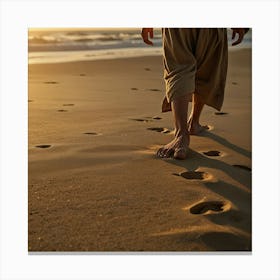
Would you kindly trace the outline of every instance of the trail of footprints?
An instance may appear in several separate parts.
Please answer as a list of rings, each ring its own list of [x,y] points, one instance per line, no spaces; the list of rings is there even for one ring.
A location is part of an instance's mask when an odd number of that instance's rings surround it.
[[[189,212],[194,215],[204,215],[217,213],[222,212],[223,212],[230,207],[225,207],[230,204],[229,203],[222,201],[210,201],[212,200],[208,201],[199,202],[195,204],[189,208]],[[196,171],[186,171],[179,173],[174,173],[173,175],[179,176],[185,179],[190,180],[199,180],[204,181],[212,178],[212,175],[206,172],[200,171],[194,170]],[[217,151],[207,151],[209,152],[204,152],[202,153],[210,157],[213,156],[219,156],[221,152]]]
[[[198,215],[213,213],[218,212],[223,212],[228,207],[228,203],[223,201],[204,201],[196,204],[190,207],[189,210],[191,214]],[[186,171],[178,174],[174,173],[173,175],[179,176],[185,179],[190,180],[206,180],[212,177],[211,175],[205,172],[199,171]],[[155,120],[159,120],[163,119],[157,116],[153,116],[155,117],[135,118],[130,120],[140,122],[149,123]],[[149,130],[161,133],[167,134],[171,132],[169,129],[162,127],[148,127],[147,130]],[[202,153],[208,157],[217,157],[221,156],[221,152],[216,150],[210,150]],[[237,168],[251,172],[251,168],[246,166],[237,164],[232,164],[233,167]],[[50,148],[53,146],[49,144],[41,144],[34,147],[44,149]],[[95,136],[100,134],[93,132],[85,132],[84,135],[91,135]],[[227,115],[227,112],[215,112],[214,115]],[[58,82],[54,81],[46,81],[45,84],[58,84]],[[74,106],[76,104],[68,103],[62,105],[65,107]],[[159,91],[161,90],[154,88],[145,90],[154,91]],[[58,112],[67,112],[68,110],[63,109],[59,109]],[[131,88],[132,91],[136,91],[139,89],[135,87]],[[150,68],[145,68],[146,71],[150,71]],[[80,74],[80,76],[85,76],[85,74]],[[33,100],[28,100],[28,102],[33,102]]]
[[[227,202],[221,201],[205,201],[201,202],[198,202],[188,209],[190,213],[196,215],[200,214],[201,215],[212,214],[216,212],[223,212],[229,209],[231,205]],[[179,176],[185,179],[190,180],[207,180],[212,178],[211,174],[201,171],[184,171],[186,172],[177,173],[173,173],[173,175]],[[219,151],[213,150],[209,150],[211,151],[203,152],[203,154],[209,157],[214,157],[221,156],[221,152]],[[238,168],[251,172],[251,168],[247,167],[247,166],[235,164],[231,166]]]
[[[140,122],[144,122],[146,123],[151,122],[154,120],[158,120],[163,119],[155,115],[155,117],[151,117],[141,118],[131,119],[131,120]],[[168,133],[170,132],[167,128],[155,127],[150,127],[152,128],[148,128],[148,130],[151,130],[164,133]],[[41,144],[34,147],[42,149],[47,149],[52,147],[52,145],[48,144]],[[48,80],[50,81],[45,81],[42,83],[46,84],[53,85],[59,84],[59,82],[52,80]],[[101,134],[94,132],[84,132],[85,135],[89,135],[94,136],[101,135]],[[162,90],[155,88],[144,89],[148,91],[160,92]],[[66,103],[61,105],[64,107],[72,107],[76,104],[70,103]],[[68,110],[64,109],[58,109],[57,112],[62,113],[68,112]],[[85,73],[81,73],[80,72],[79,76],[83,77],[87,75]],[[133,91],[137,91],[139,89],[135,87],[134,87],[130,89]],[[151,69],[149,68],[144,68],[145,71],[151,71]],[[34,100],[29,99],[28,102],[33,102]]]
[[[46,149],[50,148],[53,146],[49,144],[38,144],[40,145],[36,145],[35,148]],[[88,131],[90,132],[85,132],[82,134],[94,136],[102,135],[99,133],[94,132]],[[64,103],[66,104],[62,104],[62,106],[67,107],[71,107],[75,105],[76,104],[70,103]],[[57,112],[67,112],[69,111],[64,109],[61,109],[57,110]],[[44,82],[46,83],[50,83],[52,84],[57,82]],[[85,74],[80,74],[80,76],[85,76]],[[33,100],[28,100],[28,102],[33,102]]]
[[[229,209],[230,209],[230,204],[229,202],[221,201],[202,201],[204,202],[199,202],[193,205],[189,208],[189,212],[194,215],[202,215],[213,214],[223,212]],[[212,178],[212,175],[206,172],[200,171],[194,170],[196,171],[186,171],[179,173],[173,173],[173,175],[179,176],[185,179],[190,180],[199,180],[203,181]],[[218,157],[222,155],[221,151],[215,150],[209,150],[209,151],[202,152],[205,156],[210,157]],[[236,168],[237,168],[251,172],[251,168],[244,165],[236,164],[231,165]],[[229,113],[225,112],[215,112],[215,115],[226,115]],[[152,130],[159,131],[157,132],[162,132],[163,128],[158,130],[155,128],[153,129],[149,128]]]
[[[156,116],[152,117],[147,117],[143,118],[129,119],[131,120],[139,122],[143,122],[148,123],[155,121],[160,120],[163,118]],[[171,133],[171,132],[168,128],[160,127],[148,127],[147,130],[153,131],[165,134]]]

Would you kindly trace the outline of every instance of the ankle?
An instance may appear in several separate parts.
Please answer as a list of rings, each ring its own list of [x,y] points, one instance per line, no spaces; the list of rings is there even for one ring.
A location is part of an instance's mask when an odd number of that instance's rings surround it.
[[[175,138],[179,139],[177,138],[179,138],[183,140],[189,140],[189,133],[187,129],[183,130],[175,129]]]
[[[199,120],[198,120],[191,118],[188,120],[188,128],[195,127],[200,125]]]

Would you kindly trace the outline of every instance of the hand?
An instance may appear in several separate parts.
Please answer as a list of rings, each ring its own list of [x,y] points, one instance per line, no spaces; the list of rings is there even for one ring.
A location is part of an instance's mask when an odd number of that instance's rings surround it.
[[[149,45],[153,45],[153,42],[149,40],[149,38],[153,39],[153,28],[142,28],[142,32],[141,35],[144,42]]]
[[[234,40],[236,36],[237,33],[238,35],[238,39],[232,43],[232,46],[239,45],[237,44],[241,43],[246,32],[245,33],[245,28],[232,28],[232,40]]]

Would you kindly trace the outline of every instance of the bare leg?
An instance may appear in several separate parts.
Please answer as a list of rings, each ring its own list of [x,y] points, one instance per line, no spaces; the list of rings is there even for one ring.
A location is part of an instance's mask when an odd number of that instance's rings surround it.
[[[158,150],[157,155],[163,158],[167,158],[172,156],[177,159],[184,159],[187,157],[187,153],[189,144],[189,134],[187,128],[188,103],[188,94],[177,98],[173,101],[171,103],[174,120],[175,126],[175,136],[174,140],[169,143]]]
[[[200,99],[198,95],[194,94],[193,93],[192,100],[192,109],[191,114],[188,121],[188,129],[190,134],[192,135],[196,135],[200,133],[209,128],[208,126],[202,126],[199,121],[202,110],[203,110],[204,104]]]

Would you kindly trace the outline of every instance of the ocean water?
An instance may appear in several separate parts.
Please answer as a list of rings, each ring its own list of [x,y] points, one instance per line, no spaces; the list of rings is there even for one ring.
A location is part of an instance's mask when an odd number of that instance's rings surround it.
[[[52,63],[78,61],[108,59],[157,55],[162,55],[162,48],[161,29],[154,29],[153,47],[147,45],[142,41],[141,34],[141,28],[125,29],[116,28],[96,29],[92,28],[82,29],[58,29],[53,28],[51,29],[30,29],[28,35],[28,60],[29,64],[44,63]],[[234,48],[250,48],[252,44],[252,33],[251,29],[246,35],[243,42]],[[228,34],[229,46],[231,43],[231,32],[228,28]]]

